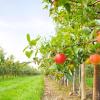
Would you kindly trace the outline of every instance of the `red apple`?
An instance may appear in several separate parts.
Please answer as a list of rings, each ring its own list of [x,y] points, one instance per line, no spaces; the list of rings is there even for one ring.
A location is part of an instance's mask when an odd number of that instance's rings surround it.
[[[96,41],[100,43],[100,35],[98,35],[96,39]]]
[[[67,59],[66,55],[62,53],[60,54],[56,54],[55,58],[54,59],[57,64],[63,64]]]
[[[94,54],[90,56],[90,62],[93,64],[99,64],[100,62],[100,55],[98,54]]]
[[[97,30],[96,32],[97,36],[100,35],[100,30]]]

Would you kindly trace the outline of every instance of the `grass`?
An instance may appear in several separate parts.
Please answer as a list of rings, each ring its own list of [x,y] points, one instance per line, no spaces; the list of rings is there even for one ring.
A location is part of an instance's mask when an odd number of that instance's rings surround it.
[[[29,77],[18,77],[11,79],[7,80],[9,79],[5,80],[0,80],[0,100],[41,100],[43,93],[44,85],[43,76],[33,76]]]
[[[93,78],[86,78],[86,83],[88,87],[92,88],[93,86]]]

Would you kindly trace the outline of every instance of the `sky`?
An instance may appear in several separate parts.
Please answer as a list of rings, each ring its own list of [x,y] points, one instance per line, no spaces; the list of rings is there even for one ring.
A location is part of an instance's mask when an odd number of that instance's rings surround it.
[[[29,33],[30,33],[32,37],[34,37],[38,35],[45,36],[49,37],[49,35],[53,35],[54,33],[54,25],[50,17],[49,18],[49,13],[48,11],[43,9],[43,5],[41,1],[43,0],[0,0],[0,47],[2,47],[8,56],[12,54],[14,55],[16,60],[25,61],[27,61],[28,60],[26,56],[24,55],[23,50],[26,45],[27,45],[26,34]]]

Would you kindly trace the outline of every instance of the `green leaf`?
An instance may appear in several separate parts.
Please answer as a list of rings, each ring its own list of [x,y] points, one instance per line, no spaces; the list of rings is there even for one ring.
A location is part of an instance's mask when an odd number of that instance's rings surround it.
[[[35,39],[37,42],[40,38],[40,36]]]
[[[25,55],[29,58],[32,56],[33,52],[33,50],[29,51],[25,51]]]
[[[82,30],[83,32],[87,34],[91,33],[91,29],[87,27],[83,27]]]
[[[25,51],[29,46],[27,45],[23,50],[24,53]]]
[[[65,5],[68,1],[69,0],[59,0],[59,6]]]
[[[37,42],[36,40],[32,40],[29,42],[31,46],[35,46]]]
[[[100,48],[100,43],[96,43],[95,46],[96,49]]]
[[[42,2],[50,3],[51,0],[42,0]]]
[[[27,36],[27,41],[30,42],[30,34],[27,34],[26,38]]]
[[[96,25],[100,25],[100,20],[95,20],[96,24]]]
[[[48,9],[48,5],[46,5],[42,8],[44,9]]]
[[[36,50],[35,54],[35,58],[37,56],[38,52],[38,50]]]
[[[38,38],[32,40],[28,43],[32,46],[36,46],[37,43],[40,38],[39,36]]]
[[[70,13],[71,9],[71,7],[69,3],[66,3],[64,6],[69,13]]]

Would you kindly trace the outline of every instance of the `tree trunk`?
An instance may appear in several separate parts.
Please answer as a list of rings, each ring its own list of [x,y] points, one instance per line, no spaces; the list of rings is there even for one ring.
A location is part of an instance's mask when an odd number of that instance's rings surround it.
[[[66,77],[65,81],[65,85],[67,88],[68,84],[68,79]]]
[[[73,81],[73,93],[76,93],[76,77],[75,68],[74,70]]]
[[[66,86],[66,77],[64,75],[64,86]]]
[[[85,64],[83,64],[85,63],[81,64],[81,100],[86,100],[86,96],[85,85]]]
[[[66,86],[67,88],[68,84],[68,78],[67,80],[66,76],[64,76],[64,86]]]
[[[74,71],[73,80],[73,94],[75,91],[75,73]]]
[[[64,75],[61,80],[61,85],[64,85]]]
[[[94,74],[93,87],[93,100],[100,100],[100,65],[95,65],[94,68]]]
[[[79,67],[79,97],[81,94],[81,64]]]

